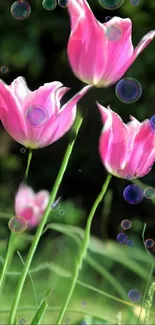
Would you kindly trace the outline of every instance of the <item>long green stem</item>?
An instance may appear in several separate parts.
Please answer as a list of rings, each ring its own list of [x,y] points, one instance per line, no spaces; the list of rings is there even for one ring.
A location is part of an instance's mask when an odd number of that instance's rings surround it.
[[[89,244],[90,236],[90,231],[93,218],[94,215],[98,206],[107,190],[108,186],[112,176],[109,174],[107,177],[105,182],[101,190],[101,191],[95,201],[88,217],[88,218],[84,235],[84,238],[76,260],[75,269],[74,267],[72,279],[70,287],[67,298],[64,303],[61,309],[56,322],[57,325],[60,325],[64,316],[66,310],[70,301],[72,295],[78,278],[79,272],[82,266],[83,260],[85,258]]]
[[[75,141],[83,119],[81,116],[78,116],[74,127],[75,131],[75,135],[73,139],[71,141],[68,146],[61,166],[59,172],[52,190],[50,196],[49,202],[44,214],[44,215],[39,225],[35,235],[34,240],[30,248],[25,264],[24,268],[19,280],[13,302],[9,317],[8,324],[14,324],[15,320],[16,312],[20,298],[24,284],[27,275],[35,252],[39,241],[42,234],[43,229],[47,221],[48,216],[51,211],[51,205],[55,199],[60,185],[66,169],[70,158]]]
[[[29,169],[32,157],[32,151],[33,150],[29,149],[28,157],[26,170],[25,173],[24,179],[26,182],[28,175]]]
[[[10,236],[8,244],[7,251],[4,262],[2,270],[0,277],[0,295],[2,292],[2,288],[3,288],[6,276],[6,272],[9,266],[11,261],[14,254],[16,244],[15,246],[15,238],[16,234],[12,232]]]

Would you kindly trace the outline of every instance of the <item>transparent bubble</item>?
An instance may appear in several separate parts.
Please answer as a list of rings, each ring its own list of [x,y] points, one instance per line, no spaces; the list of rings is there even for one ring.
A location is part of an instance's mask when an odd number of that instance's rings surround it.
[[[155,133],[155,115],[153,115],[149,121],[149,124],[154,133]]]
[[[106,16],[105,19],[106,22],[112,19],[112,17],[110,16]]]
[[[63,8],[67,8],[68,5],[70,0],[58,0],[58,5]]]
[[[26,151],[26,149],[25,148],[21,148],[20,151],[23,155]]]
[[[65,323],[68,324],[70,323],[71,319],[67,317],[65,320]]]
[[[117,8],[121,7],[124,2],[124,0],[98,0],[100,5],[104,8],[106,9],[113,10],[117,9]]]
[[[155,189],[151,187],[149,187],[145,189],[144,192],[144,196],[148,199],[153,199],[151,198],[155,197]]]
[[[120,80],[116,85],[115,89],[115,93],[117,97],[121,102],[129,104],[133,103],[137,101],[138,101],[142,94],[142,87],[139,81],[133,78],[128,78],[128,77]]]
[[[127,235],[124,233],[119,233],[117,236],[117,241],[122,244],[126,242],[127,240]]]
[[[78,169],[78,172],[82,172],[82,169]]]
[[[155,244],[153,239],[149,238],[150,239],[146,239],[144,244],[146,244],[144,245],[148,248],[152,248],[154,245]]]
[[[84,321],[82,321],[80,325],[86,325],[88,324]]]
[[[64,215],[65,213],[66,212],[62,209],[60,209],[59,212],[60,215]]]
[[[86,301],[82,301],[82,305],[85,306],[86,306],[87,302]]]
[[[131,240],[127,240],[126,245],[129,246],[133,246],[133,241]]]
[[[19,216],[14,216],[16,217],[12,217],[10,220],[8,225],[10,230],[13,232],[17,233],[21,233],[25,231],[27,227],[27,224],[24,218]]]
[[[137,289],[131,289],[128,293],[128,295],[129,299],[133,302],[135,302],[141,299],[141,292]]]
[[[24,0],[19,0],[17,1],[16,1],[12,4],[11,9],[11,13],[14,18],[19,20],[23,20],[27,18],[29,17],[27,16],[29,16],[31,12],[31,8],[28,2]]]
[[[138,0],[130,0],[130,3],[134,6],[140,5],[139,4],[140,1]]]
[[[25,117],[28,124],[33,127],[40,127],[44,125],[47,122],[48,118],[48,114],[47,110],[43,107],[38,105],[34,105],[30,107],[29,107],[26,112]]]
[[[122,30],[118,27],[113,25],[114,26],[111,26],[107,27],[106,32],[106,36],[108,39],[109,40],[115,42],[119,41],[121,38],[122,34]]]
[[[134,177],[133,176],[132,174],[126,174],[125,177],[125,179],[130,180]]]
[[[141,202],[144,196],[143,191],[141,191],[141,189],[135,184],[131,184],[133,185],[129,185],[124,189],[123,194],[123,196],[126,201],[131,204],[137,204]]]
[[[8,73],[9,70],[7,66],[2,66],[0,69],[1,73],[4,73],[2,74]]]
[[[26,320],[24,318],[20,318],[18,322],[18,324],[23,325],[27,324],[26,323]]]
[[[51,204],[51,208],[56,211],[59,210],[60,206],[60,204],[56,201]]]
[[[57,5],[57,1],[55,0],[43,0],[42,4],[43,8],[50,11],[50,10],[54,10],[55,9]]]
[[[132,222],[128,219],[124,219],[121,223],[121,227],[125,230],[127,230],[131,228],[132,226]]]

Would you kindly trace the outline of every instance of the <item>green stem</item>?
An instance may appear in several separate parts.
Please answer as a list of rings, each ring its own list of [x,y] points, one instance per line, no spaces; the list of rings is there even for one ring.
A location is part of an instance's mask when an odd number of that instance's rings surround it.
[[[48,216],[51,211],[51,205],[55,199],[60,185],[66,169],[70,158],[75,141],[83,119],[81,116],[78,116],[74,127],[75,131],[75,135],[73,139],[71,141],[68,146],[61,166],[59,172],[52,190],[50,196],[49,202],[41,221],[38,227],[28,254],[23,271],[20,277],[15,294],[9,317],[8,324],[14,324],[15,320],[16,312],[20,298],[24,284],[27,275],[35,252],[39,241],[42,234],[43,229],[47,221]]]
[[[69,303],[72,295],[78,278],[79,272],[82,266],[83,260],[85,258],[89,244],[90,236],[90,231],[93,218],[94,215],[98,206],[107,190],[108,186],[112,176],[109,174],[107,177],[105,182],[101,190],[101,191],[95,201],[88,217],[88,218],[84,235],[84,238],[80,249],[78,254],[74,270],[73,269],[73,274],[71,283],[69,291],[67,298],[62,307],[58,316],[58,318],[56,322],[57,325],[60,325],[61,323]]]
[[[16,244],[15,243],[16,234],[12,232],[11,233],[9,240],[7,251],[4,262],[2,270],[0,277],[0,295],[2,292],[2,288],[3,288],[6,276],[6,272],[9,266],[15,251]]]
[[[30,148],[29,150],[27,163],[27,167],[25,172],[24,181],[26,181],[28,177],[28,174],[31,161],[32,157],[32,151]]]

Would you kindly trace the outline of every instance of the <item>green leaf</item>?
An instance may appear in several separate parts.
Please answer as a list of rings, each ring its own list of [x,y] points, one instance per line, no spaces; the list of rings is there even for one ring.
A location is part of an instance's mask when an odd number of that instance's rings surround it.
[[[48,306],[47,301],[46,302],[47,297],[51,294],[51,287],[47,292],[41,304],[40,305],[40,306],[37,311],[31,323],[31,325],[39,325],[43,317]]]

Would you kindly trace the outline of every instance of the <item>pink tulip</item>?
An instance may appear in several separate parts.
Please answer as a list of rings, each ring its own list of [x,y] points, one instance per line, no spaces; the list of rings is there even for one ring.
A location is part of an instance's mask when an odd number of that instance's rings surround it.
[[[137,178],[142,177],[150,171],[155,160],[155,134],[152,129],[150,125],[149,120],[146,120],[141,123],[138,120],[131,116],[131,121],[125,125],[119,115],[110,109],[110,107],[106,108],[97,103],[98,108],[99,108],[104,126],[100,136],[99,145],[99,150],[100,156],[102,161],[109,173],[121,178],[128,178],[129,174],[131,178]]]
[[[0,118],[4,127],[11,136],[18,142],[26,147],[34,149],[48,146],[62,137],[72,126],[76,117],[76,104],[88,90],[91,86],[86,86],[64,105],[60,108],[60,101],[65,93],[70,89],[66,87],[62,87],[62,83],[57,81],[45,84],[35,91],[30,91],[23,77],[19,77],[13,81],[10,86],[6,85],[1,79],[0,84]]]
[[[76,76],[85,83],[93,85],[97,87],[106,87],[114,83],[120,79],[135,60],[137,57],[152,40],[155,35],[155,31],[151,31],[143,37],[138,45],[134,50],[131,39],[132,22],[129,18],[125,19],[117,17],[112,18],[111,20],[105,23],[100,23],[93,14],[86,0],[69,0],[68,9],[71,21],[71,32],[68,44],[68,56],[71,67]]]
[[[49,199],[49,195],[48,191],[44,190],[39,191],[36,195],[34,192],[31,188],[27,186],[22,184],[19,188],[15,198],[15,208],[16,216],[18,216],[24,218],[29,228],[36,226],[40,221],[47,206]]]

